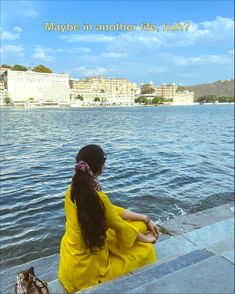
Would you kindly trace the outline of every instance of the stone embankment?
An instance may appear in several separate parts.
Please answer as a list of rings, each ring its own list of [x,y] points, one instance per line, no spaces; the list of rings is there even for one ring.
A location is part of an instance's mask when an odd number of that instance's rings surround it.
[[[129,274],[119,278],[79,292],[77,293],[169,293],[234,293],[234,202],[224,205],[198,212],[191,215],[181,216],[166,222],[161,225],[161,231],[163,232],[155,246],[158,257],[157,262],[134,271]],[[56,254],[51,256],[32,261],[1,273],[1,293],[11,293],[14,286],[14,279],[18,271],[34,266],[37,276],[41,279],[49,282],[49,290],[50,294],[61,294],[66,293],[63,287],[57,278],[57,272],[59,259],[59,255]]]

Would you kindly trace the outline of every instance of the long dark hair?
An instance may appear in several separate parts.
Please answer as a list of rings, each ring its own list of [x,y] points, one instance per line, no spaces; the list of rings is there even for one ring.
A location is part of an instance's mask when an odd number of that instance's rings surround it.
[[[77,171],[74,175],[72,179],[71,190],[71,198],[73,202],[76,202],[77,206],[77,211],[78,221],[81,228],[81,231],[86,247],[90,249],[92,252],[97,250],[103,248],[105,241],[106,234],[105,217],[105,209],[103,203],[99,197],[93,185],[91,180],[91,176],[87,173],[82,171]],[[100,146],[96,145],[87,145],[81,149],[78,153],[76,157],[77,162],[81,160],[85,161],[89,166],[94,175],[99,175],[102,171],[102,165],[105,163],[106,155]]]

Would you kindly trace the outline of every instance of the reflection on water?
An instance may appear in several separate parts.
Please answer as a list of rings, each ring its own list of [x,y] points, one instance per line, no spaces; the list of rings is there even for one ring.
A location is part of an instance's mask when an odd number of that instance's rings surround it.
[[[136,211],[151,214],[156,222],[160,222],[177,215],[190,213],[203,209],[232,201],[233,195],[234,156],[233,151],[233,115],[234,110],[232,105],[197,105],[199,106],[114,108],[53,109],[23,110],[1,110],[1,129],[2,133],[1,148],[1,205],[0,209],[1,235],[1,264],[2,268],[59,252],[60,239],[63,234],[65,222],[63,204],[65,191],[70,182],[73,172],[74,158],[79,148],[87,144],[100,144],[108,155],[105,170],[100,180],[104,190],[114,203]]]

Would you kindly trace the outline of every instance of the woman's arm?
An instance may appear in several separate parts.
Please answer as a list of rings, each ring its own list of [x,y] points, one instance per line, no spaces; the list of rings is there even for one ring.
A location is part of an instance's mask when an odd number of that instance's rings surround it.
[[[127,209],[126,208],[123,215],[123,219],[126,220],[140,221],[144,221],[148,218],[147,217],[146,215],[136,213],[131,211]]]
[[[125,220],[142,221],[146,221],[148,217],[147,215],[139,214],[131,211],[127,209],[126,208],[123,215],[123,219]],[[158,240],[159,234],[159,229],[157,225],[151,220],[150,220],[148,224],[148,228],[154,235]]]

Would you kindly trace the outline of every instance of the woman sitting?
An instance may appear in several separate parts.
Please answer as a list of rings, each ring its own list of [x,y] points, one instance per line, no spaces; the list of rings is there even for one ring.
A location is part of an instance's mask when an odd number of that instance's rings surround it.
[[[70,293],[101,283],[128,273],[142,266],[156,261],[156,255],[154,247],[152,244],[156,242],[159,232],[157,225],[147,216],[133,212],[112,204],[107,196],[102,190],[97,178],[102,172],[106,159],[106,155],[100,146],[94,145],[87,145],[80,150],[76,157],[75,173],[72,179],[71,188],[69,185],[65,198],[66,230],[61,241],[59,271],[58,276],[65,289]]]

